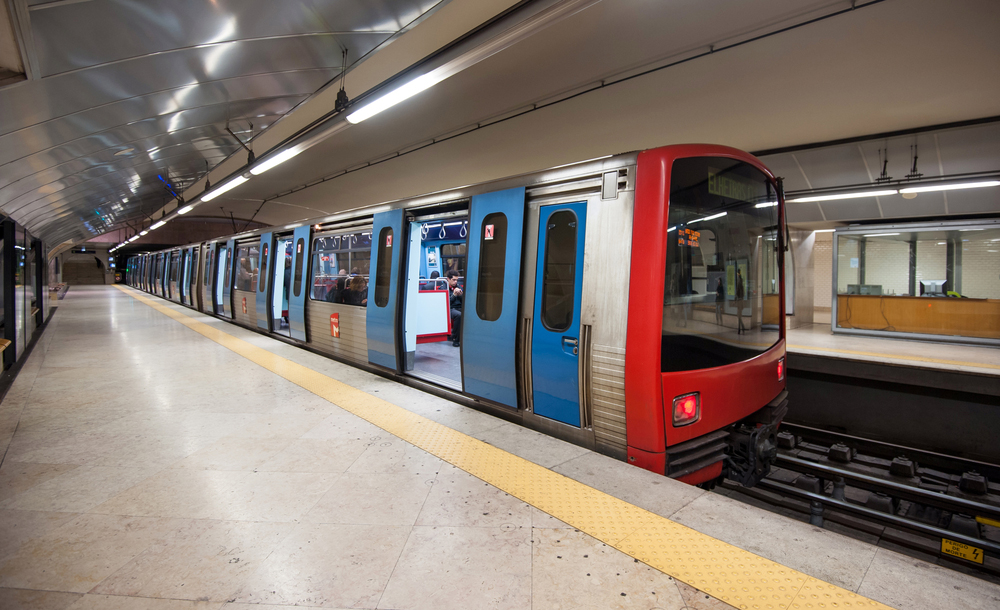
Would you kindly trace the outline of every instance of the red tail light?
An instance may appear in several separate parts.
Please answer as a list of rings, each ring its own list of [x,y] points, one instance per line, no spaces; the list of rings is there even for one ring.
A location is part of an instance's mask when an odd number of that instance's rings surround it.
[[[673,401],[673,425],[677,427],[691,424],[697,421],[700,417],[700,394],[697,392],[676,397]]]
[[[777,374],[779,382],[784,380],[785,376],[785,370],[784,357],[780,357],[777,363]]]

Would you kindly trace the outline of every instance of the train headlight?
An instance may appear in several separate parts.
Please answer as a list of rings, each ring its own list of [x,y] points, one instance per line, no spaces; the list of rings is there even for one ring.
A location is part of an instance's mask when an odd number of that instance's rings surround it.
[[[676,427],[688,425],[697,421],[700,417],[700,393],[696,392],[675,397],[673,401],[673,425]]]
[[[785,376],[785,359],[786,358],[782,357],[778,359],[777,366],[777,374],[779,382],[784,380]]]

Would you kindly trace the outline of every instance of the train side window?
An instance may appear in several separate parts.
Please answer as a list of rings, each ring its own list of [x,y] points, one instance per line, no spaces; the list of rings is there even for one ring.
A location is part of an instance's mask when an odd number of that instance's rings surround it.
[[[378,242],[379,251],[377,263],[374,296],[376,306],[381,308],[386,306],[389,300],[392,254],[392,240],[393,232],[391,228],[385,227],[380,232]]]
[[[577,218],[574,212],[567,210],[560,210],[549,217],[546,229],[546,240],[541,301],[541,319],[545,327],[551,331],[560,332],[569,329],[573,321],[577,249]]]
[[[476,303],[477,316],[484,321],[496,321],[502,313],[505,265],[507,222],[506,216],[502,213],[493,213],[484,217],[480,246],[481,251]]]
[[[296,259],[294,273],[293,293],[296,298],[301,294],[302,277],[303,273],[304,245],[304,239],[300,238],[296,244]]]
[[[267,276],[267,268],[269,249],[269,244],[265,243],[263,246],[260,262],[260,269],[258,287],[259,292],[265,292],[267,284],[266,280]]]

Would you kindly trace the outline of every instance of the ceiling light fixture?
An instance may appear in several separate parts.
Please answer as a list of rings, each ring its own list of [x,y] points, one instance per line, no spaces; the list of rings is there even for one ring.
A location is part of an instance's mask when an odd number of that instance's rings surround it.
[[[890,236],[897,236],[901,234],[899,233],[884,233],[882,234],[866,234],[863,236],[867,237],[871,237]]]
[[[770,202],[766,202],[760,203],[755,205],[755,208],[762,208],[773,207],[778,205],[778,201],[768,201]]]
[[[146,230],[144,230],[139,233],[140,236],[145,236],[150,231]]]
[[[201,196],[201,201],[205,202],[209,201],[230,190],[246,182],[249,179],[241,175],[239,175],[208,193]]]
[[[1000,186],[1000,181],[996,180],[991,181],[969,182],[965,183],[949,184],[933,185],[916,187],[902,188],[899,192],[904,194],[915,193],[953,190],[963,189],[993,187]]]
[[[152,225],[148,230],[148,231],[152,231],[157,229],[165,225],[167,221],[163,220],[162,220]]]
[[[881,190],[863,191],[848,193],[815,196],[805,197],[789,200],[790,203],[796,203],[815,202],[836,200],[860,198],[885,196],[897,194],[898,190],[894,189],[890,190],[886,189],[879,189]]]
[[[177,213],[181,215],[185,214],[189,212],[194,209],[194,204],[191,204],[177,210]]]
[[[303,149],[297,146],[293,146],[285,150],[253,165],[250,169],[251,174],[255,175],[259,175],[280,164],[298,155]]]
[[[813,232],[818,233],[823,233],[834,232],[837,230],[835,229],[824,229],[820,230],[816,230]]]
[[[717,214],[706,217],[701,218],[691,221],[687,223],[688,225],[693,224],[698,222],[711,220],[722,217],[727,215],[727,212],[722,212]]]

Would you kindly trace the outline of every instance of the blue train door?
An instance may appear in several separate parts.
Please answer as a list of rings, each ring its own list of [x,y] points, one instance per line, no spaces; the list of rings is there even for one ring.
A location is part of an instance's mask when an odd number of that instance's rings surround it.
[[[307,341],[305,325],[305,299],[310,286],[309,267],[309,261],[308,257],[311,225],[306,225],[295,229],[293,236],[291,284],[289,291],[288,318],[291,338],[303,341]]]
[[[586,201],[571,204],[544,206],[539,211],[539,222],[532,330],[531,363],[534,412],[539,415],[577,427],[581,425],[579,394],[579,338],[586,217]]]
[[[398,289],[402,260],[401,256],[404,220],[402,209],[375,214],[373,220],[372,247],[368,300],[366,312],[366,329],[369,362],[394,370],[399,371],[397,355],[397,335]]]
[[[517,409],[516,361],[516,345],[525,191],[523,187],[472,197],[465,302],[463,317],[463,341],[471,348],[462,350],[465,392]]]
[[[267,302],[269,281],[270,277],[268,272],[272,264],[269,258],[271,254],[272,233],[268,232],[261,235],[259,251],[260,255],[260,264],[256,300],[256,309],[257,323],[258,327],[266,331],[269,330],[269,320]]]
[[[224,254],[221,248],[219,260],[220,266],[220,272],[219,276],[221,281],[223,309],[221,313],[228,318],[234,318],[232,303],[233,274],[232,270],[234,263],[235,240],[229,240],[224,247]]]

